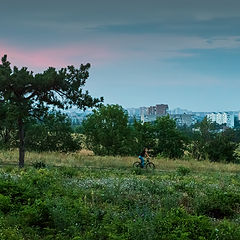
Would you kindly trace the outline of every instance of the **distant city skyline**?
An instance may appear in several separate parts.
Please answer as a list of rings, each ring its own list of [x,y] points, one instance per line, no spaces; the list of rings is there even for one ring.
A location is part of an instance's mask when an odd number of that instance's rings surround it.
[[[153,106],[134,108],[127,108],[124,110],[128,112],[129,123],[133,123],[135,120],[143,122],[154,122],[158,117],[162,117],[168,115],[170,118],[175,120],[178,126],[188,126],[188,127],[192,126],[198,122],[201,122],[206,116],[210,120],[222,126],[221,131],[225,126],[232,128],[239,125],[240,115],[240,111],[233,111],[211,112],[196,112],[186,109],[177,108],[175,109],[169,109],[167,104],[157,104]],[[86,112],[77,110],[78,109],[73,109],[64,111],[70,118],[73,124],[81,124],[82,120],[86,119],[87,115],[93,113],[88,110]]]
[[[0,14],[0,56],[7,54],[12,65],[25,66],[36,73],[44,70],[49,66],[60,68],[71,64],[77,66],[83,63],[91,62],[90,76],[85,87],[93,97],[105,97],[105,104],[118,104],[126,108],[131,107],[150,106],[156,103],[167,103],[171,109],[179,107],[193,111],[240,111],[239,97],[240,81],[240,0],[203,0],[199,1],[187,0],[124,0],[120,1],[110,0],[92,0],[86,1],[72,0],[66,1],[60,0],[42,1],[20,0],[9,0],[1,1]]]
[[[212,113],[227,112],[233,112],[240,113],[240,110],[230,110],[214,111],[194,111],[190,109],[182,108],[178,107],[174,108],[170,108],[170,106],[168,110],[170,112],[176,111],[176,112],[178,111],[183,113],[186,112],[190,112],[195,113],[199,112],[206,113]],[[148,108],[152,106],[154,106],[154,104],[150,106],[132,107],[126,108],[123,109],[130,110],[139,109],[144,108],[142,107]]]

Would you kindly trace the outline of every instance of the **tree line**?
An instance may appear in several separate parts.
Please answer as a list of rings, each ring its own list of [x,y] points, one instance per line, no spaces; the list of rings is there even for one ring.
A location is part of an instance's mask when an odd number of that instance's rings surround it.
[[[56,151],[67,152],[81,150],[82,144],[97,155],[108,155],[137,156],[145,146],[151,151],[151,155],[174,159],[178,158],[182,158],[187,155],[197,160],[203,160],[207,159],[218,162],[238,162],[238,156],[236,151],[240,141],[240,130],[227,129],[223,132],[218,132],[218,127],[206,118],[195,126],[178,128],[175,121],[168,116],[162,117],[153,122],[148,122],[142,123],[136,120],[130,125],[127,112],[119,105],[104,105],[94,110],[92,114],[88,115],[81,125],[72,127],[69,117],[61,112],[53,111],[49,112],[40,119],[30,118],[25,123],[25,133],[24,140],[26,151]],[[0,148],[13,148],[18,147],[18,128],[16,122],[10,118],[6,118],[6,111],[2,105],[0,112],[0,121],[1,125],[0,132]]]
[[[240,130],[228,129],[219,133],[219,126],[209,120],[205,117],[202,121],[190,127],[186,127],[178,128],[175,121],[168,116],[160,117],[153,122],[148,122],[142,123],[136,120],[129,125],[127,112],[120,105],[108,105],[103,106],[99,109],[94,111],[83,123],[81,128],[82,132],[85,136],[85,140],[88,148],[98,155],[137,155],[145,147],[151,150],[152,156],[160,156],[173,159],[177,158],[181,158],[187,155],[198,160],[203,160],[208,159],[217,162],[238,162],[238,155],[236,151],[240,142]]]

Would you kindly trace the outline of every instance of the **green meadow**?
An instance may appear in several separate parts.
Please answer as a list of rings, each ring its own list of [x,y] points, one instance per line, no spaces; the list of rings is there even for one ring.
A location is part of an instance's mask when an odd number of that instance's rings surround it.
[[[92,155],[91,152],[83,151],[71,154],[55,153],[26,153],[26,166],[23,170],[17,167],[17,151],[2,151],[0,155],[0,239],[18,240],[33,239],[61,239],[88,240],[97,239],[135,239],[149,240],[160,239],[205,240],[218,239],[240,239],[240,165],[233,164],[213,163],[188,159],[182,160],[152,159],[156,166],[156,171],[149,171],[145,169],[135,169],[131,167],[136,158],[130,157],[101,157]],[[40,162],[44,164],[44,168],[36,168]]]

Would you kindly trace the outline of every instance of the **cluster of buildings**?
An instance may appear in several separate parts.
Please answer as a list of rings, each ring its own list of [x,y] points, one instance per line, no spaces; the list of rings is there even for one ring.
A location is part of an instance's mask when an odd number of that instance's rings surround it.
[[[158,104],[154,106],[144,107],[140,107],[139,109],[135,109],[131,108],[132,109],[127,109],[129,116],[139,120],[142,122],[151,122],[155,121],[157,117],[160,117],[168,115],[173,119],[176,121],[177,125],[182,126],[187,125],[185,126],[190,126],[195,123],[196,123],[197,119],[195,115],[190,112],[186,110],[184,111],[180,109],[178,109],[171,111],[169,109],[168,104]]]
[[[155,121],[157,117],[169,115],[169,117],[175,120],[178,126],[190,126],[198,122],[202,121],[204,117],[206,117],[213,122],[215,122],[220,125],[223,125],[230,128],[234,128],[236,122],[239,122],[240,118],[240,113],[238,112],[194,112],[184,109],[177,108],[173,110],[169,110],[168,104],[158,104],[154,106],[135,108],[127,109],[130,118],[134,118],[139,120],[143,122],[151,122]]]
[[[168,113],[169,108],[167,104],[156,104],[158,105],[147,107],[140,107],[140,120],[143,122],[155,121],[157,117],[166,116]]]

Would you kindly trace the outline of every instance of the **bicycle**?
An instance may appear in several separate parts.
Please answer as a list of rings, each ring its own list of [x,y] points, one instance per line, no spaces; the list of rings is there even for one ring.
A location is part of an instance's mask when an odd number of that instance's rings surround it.
[[[155,168],[155,167],[154,163],[150,161],[150,158],[146,158],[145,165],[144,163],[144,168],[152,170],[156,169]],[[142,165],[140,161],[137,161],[133,163],[133,167],[136,168],[142,168]]]

